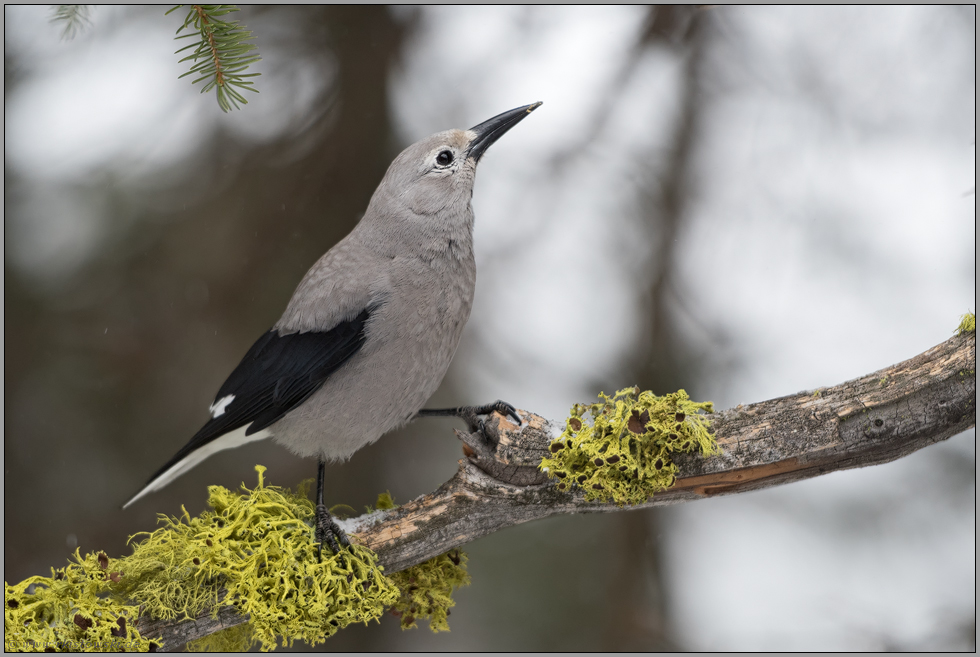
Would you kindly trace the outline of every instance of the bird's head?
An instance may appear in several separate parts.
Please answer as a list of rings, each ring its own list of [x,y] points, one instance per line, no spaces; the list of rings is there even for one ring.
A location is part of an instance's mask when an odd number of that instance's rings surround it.
[[[408,209],[415,215],[430,216],[447,211],[463,212],[467,209],[471,198],[477,164],[488,147],[542,103],[538,102],[502,113],[467,130],[454,129],[434,134],[411,145],[398,155],[389,168],[379,189],[388,200]]]

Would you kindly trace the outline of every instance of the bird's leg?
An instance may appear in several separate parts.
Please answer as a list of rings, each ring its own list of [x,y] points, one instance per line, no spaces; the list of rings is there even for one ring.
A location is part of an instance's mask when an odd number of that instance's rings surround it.
[[[336,523],[328,511],[324,503],[324,492],[325,462],[321,459],[318,464],[316,517],[315,522],[315,535],[318,546],[318,562],[322,561],[322,550],[323,542],[326,541],[335,555],[341,551],[337,540],[345,547],[349,547],[350,543],[345,533]]]
[[[513,406],[506,402],[499,400],[490,404],[479,406],[469,406],[441,409],[421,409],[415,417],[458,417],[466,421],[470,433],[479,433],[490,443],[495,445],[497,441],[491,439],[485,430],[484,423],[480,418],[493,412],[497,412],[506,417],[511,417],[519,426],[524,422]]]

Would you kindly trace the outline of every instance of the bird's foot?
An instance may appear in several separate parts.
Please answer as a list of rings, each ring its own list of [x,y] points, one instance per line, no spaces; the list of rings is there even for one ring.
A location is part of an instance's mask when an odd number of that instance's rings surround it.
[[[469,432],[465,434],[459,431],[455,433],[464,444],[464,453],[468,458],[487,461],[492,461],[499,442],[496,426],[492,423],[489,427],[484,418],[494,412],[512,420],[519,426],[523,425],[523,420],[512,405],[506,402],[499,400],[490,404],[479,406],[467,406],[455,408],[439,409],[423,409],[418,412],[417,417],[442,417],[453,416],[461,418],[466,422]]]
[[[339,526],[328,511],[325,505],[321,504],[317,504],[316,508],[315,531],[315,537],[318,544],[317,554],[318,558],[318,562],[322,562],[322,553],[323,543],[326,542],[333,554],[338,555],[341,550],[340,546],[346,547],[350,547],[350,542],[346,534]]]
[[[496,412],[503,416],[513,419],[518,426],[523,425],[523,420],[517,412],[516,408],[510,404],[501,400],[498,400],[493,403],[481,406],[474,406],[462,407],[458,410],[462,412],[460,416],[467,422],[470,431],[479,431],[484,434],[484,420],[479,416],[486,416],[494,412]]]
[[[512,405],[500,400],[492,403],[480,406],[467,406],[455,408],[439,409],[423,409],[418,412],[417,417],[441,417],[454,416],[462,419],[466,422],[470,432],[485,434],[484,427],[484,421],[481,417],[496,412],[515,421],[518,426],[522,424],[523,420]]]

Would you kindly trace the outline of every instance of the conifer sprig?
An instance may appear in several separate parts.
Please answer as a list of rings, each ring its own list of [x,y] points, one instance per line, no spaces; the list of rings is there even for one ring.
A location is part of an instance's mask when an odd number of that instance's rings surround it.
[[[51,20],[52,23],[63,23],[63,28],[61,37],[65,40],[71,40],[84,27],[90,26],[90,13],[91,7],[88,5],[54,5]]]
[[[177,39],[198,37],[198,41],[178,50],[177,54],[193,48],[192,53],[179,61],[193,61],[192,69],[180,76],[199,75],[191,84],[207,81],[202,90],[203,94],[215,88],[219,105],[224,112],[248,103],[241,91],[246,90],[258,93],[247,78],[256,77],[260,73],[243,73],[249,65],[260,60],[254,44],[248,43],[253,37],[251,31],[247,30],[236,21],[227,21],[219,18],[239,10],[235,5],[191,5],[182,25],[177,31]],[[170,14],[184,5],[179,5],[166,12]],[[188,34],[180,34],[187,29]]]

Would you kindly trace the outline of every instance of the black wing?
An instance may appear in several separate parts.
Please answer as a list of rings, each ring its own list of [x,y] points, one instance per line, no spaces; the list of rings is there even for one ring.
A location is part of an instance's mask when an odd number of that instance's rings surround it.
[[[301,404],[323,384],[327,378],[357,352],[365,342],[365,325],[371,309],[366,309],[353,319],[342,322],[329,331],[286,334],[281,336],[274,329],[262,336],[249,350],[218,392],[216,402],[233,397],[223,410],[206,423],[177,454],[150,479],[151,483],[170,468],[201,447],[229,432],[249,424],[244,435],[250,435],[270,426]]]

